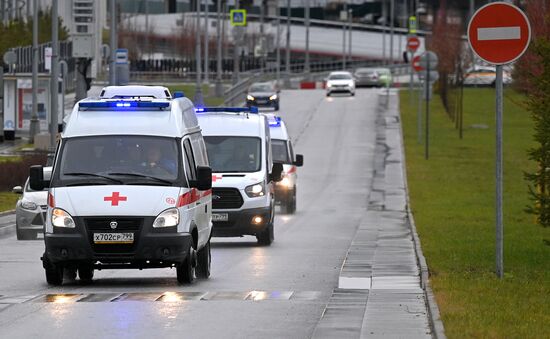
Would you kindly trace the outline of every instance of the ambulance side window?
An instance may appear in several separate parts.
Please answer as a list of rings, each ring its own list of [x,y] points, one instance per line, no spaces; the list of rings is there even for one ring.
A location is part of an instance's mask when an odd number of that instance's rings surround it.
[[[207,166],[209,165],[207,156],[206,149],[204,142],[200,134],[197,133],[190,135],[191,139],[191,143],[193,152],[195,156],[196,164],[198,166]]]
[[[196,165],[194,160],[193,153],[190,141],[189,139],[185,139],[183,143],[184,149],[184,155],[187,169],[186,169],[188,181],[192,181],[197,180],[196,171]]]
[[[289,139],[288,144],[290,152],[290,158],[293,163],[295,161],[295,157],[294,152],[291,141]]]

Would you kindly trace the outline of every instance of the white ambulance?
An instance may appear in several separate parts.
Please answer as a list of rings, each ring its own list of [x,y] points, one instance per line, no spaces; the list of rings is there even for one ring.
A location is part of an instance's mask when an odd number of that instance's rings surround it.
[[[276,204],[280,206],[283,212],[289,214],[294,214],[297,207],[297,167],[303,166],[303,155],[294,153],[293,145],[287,130],[286,125],[282,118],[272,113],[266,114],[270,128],[272,153],[274,162],[283,164],[282,180],[274,184],[275,198]]]
[[[282,165],[273,163],[270,142],[270,131],[266,116],[258,114],[257,107],[245,108],[199,108],[197,114],[204,137],[212,171],[213,236],[230,237],[249,235],[255,235],[260,245],[270,245],[274,239],[274,224],[275,206],[273,190],[273,183],[281,179]]]
[[[176,269],[178,282],[189,283],[196,277],[208,278],[210,274],[211,186],[212,175],[204,143],[192,102],[186,98],[171,99],[169,91],[165,88],[141,86],[106,87],[99,98],[82,100],[76,104],[68,120],[56,152],[51,180],[44,181],[42,166],[32,166],[30,173],[30,187],[36,190],[49,186],[47,218],[45,225],[45,252],[42,258],[48,284],[62,285],[64,277],[75,279],[77,271],[81,280],[88,281],[93,278],[94,269],[147,268],[171,267]]]

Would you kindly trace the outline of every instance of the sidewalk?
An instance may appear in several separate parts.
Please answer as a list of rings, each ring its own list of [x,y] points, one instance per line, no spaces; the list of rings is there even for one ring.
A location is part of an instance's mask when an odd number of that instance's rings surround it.
[[[427,268],[421,251],[413,221],[407,210],[407,194],[401,128],[396,91],[391,91],[387,110],[384,95],[379,95],[379,109],[377,121],[377,141],[374,160],[374,177],[368,207],[358,228],[340,272],[339,285],[335,290],[314,332],[313,338],[372,338],[383,337],[416,338],[445,337],[438,313],[437,306],[431,297],[431,292],[427,279]]]

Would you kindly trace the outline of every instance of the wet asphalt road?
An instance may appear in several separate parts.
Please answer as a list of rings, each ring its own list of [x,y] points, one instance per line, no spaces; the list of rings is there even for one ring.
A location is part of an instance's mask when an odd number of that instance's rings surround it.
[[[227,338],[310,338],[333,290],[338,284],[338,275],[362,214],[366,208],[372,175],[372,164],[375,140],[375,120],[377,97],[375,90],[358,90],[355,97],[346,96],[326,98],[321,90],[282,92],[280,114],[286,121],[291,135],[295,141],[295,151],[305,155],[305,165],[298,170],[298,209],[295,215],[277,214],[275,225],[275,242],[269,247],[258,246],[254,237],[232,238],[214,238],[212,253],[212,277],[208,280],[198,280],[192,285],[177,285],[175,270],[165,269],[96,271],[92,285],[82,285],[77,281],[58,287],[47,286],[39,258],[44,250],[42,241],[17,241],[14,234],[0,238],[0,299],[0,337],[10,338],[29,337],[56,338],[60,337],[101,338],[150,338],[154,336],[196,338],[222,337]]]

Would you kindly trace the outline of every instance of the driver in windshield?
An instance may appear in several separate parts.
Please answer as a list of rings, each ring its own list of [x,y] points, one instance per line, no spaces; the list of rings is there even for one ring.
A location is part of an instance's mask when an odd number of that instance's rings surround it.
[[[176,166],[177,165],[166,159],[163,159],[161,150],[159,146],[155,145],[151,145],[147,148],[146,155],[146,160],[144,164],[147,172],[151,173],[155,175],[160,175],[162,176],[170,174],[175,174]]]

